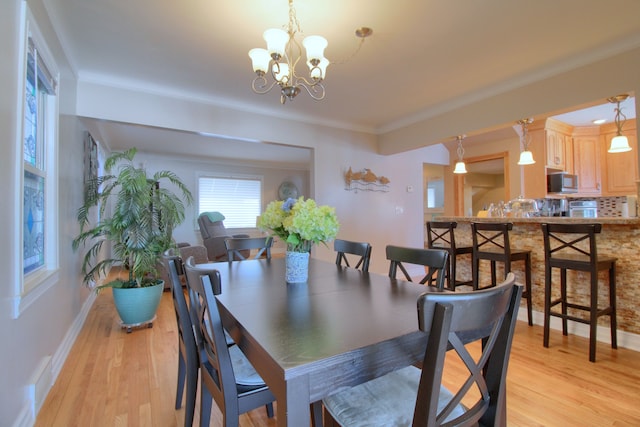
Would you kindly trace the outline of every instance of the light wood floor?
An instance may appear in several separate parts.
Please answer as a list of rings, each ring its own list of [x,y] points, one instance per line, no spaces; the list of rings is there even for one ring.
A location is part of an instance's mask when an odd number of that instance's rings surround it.
[[[98,298],[57,380],[38,415],[36,426],[149,426],[158,427],[183,426],[185,409],[174,410],[177,364],[177,346],[176,325],[170,293],[164,292],[157,319],[152,328],[134,330],[130,335],[120,328],[110,292],[103,292]],[[520,321],[514,341],[508,377],[508,426],[640,426],[640,354],[626,349],[613,350],[606,344],[598,344],[596,364],[588,362],[588,341],[576,336],[562,337],[560,332],[552,331],[550,349],[542,347],[542,327],[529,327]],[[268,419],[262,408],[241,416],[241,427],[276,426],[275,419]],[[211,426],[219,426],[223,423],[214,403]],[[196,423],[200,422],[196,406]]]

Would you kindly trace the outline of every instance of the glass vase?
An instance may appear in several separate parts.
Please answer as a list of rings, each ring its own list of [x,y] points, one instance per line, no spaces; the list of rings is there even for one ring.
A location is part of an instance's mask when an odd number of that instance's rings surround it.
[[[309,262],[310,254],[308,251],[304,252],[292,251],[288,246],[285,256],[285,264],[286,268],[285,275],[285,279],[287,283],[303,283],[307,281],[308,277]]]

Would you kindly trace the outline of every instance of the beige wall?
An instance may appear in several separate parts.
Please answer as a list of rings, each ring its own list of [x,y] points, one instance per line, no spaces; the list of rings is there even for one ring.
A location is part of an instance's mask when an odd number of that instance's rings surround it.
[[[0,288],[0,342],[11,344],[11,351],[0,352],[0,366],[4,367],[0,387],[0,425],[31,425],[36,414],[29,387],[34,377],[47,372],[55,377],[80,327],[90,299],[86,290],[80,286],[79,256],[71,251],[71,240],[77,232],[75,209],[82,197],[82,116],[289,144],[314,148],[315,160],[309,174],[309,193],[321,203],[335,206],[342,226],[339,236],[348,239],[371,241],[373,246],[372,271],[386,274],[385,245],[389,243],[420,247],[423,243],[422,163],[450,163],[445,153],[435,147],[425,148],[458,134],[488,129],[522,118],[587,103],[616,94],[640,89],[640,47],[519,88],[496,89],[493,95],[402,128],[375,135],[332,128],[312,123],[303,123],[181,99],[77,81],[49,22],[42,0],[28,0],[63,74],[60,87],[61,122],[59,131],[60,151],[59,233],[60,271],[49,288],[32,298],[16,320],[10,316],[20,299],[14,292],[21,274],[18,261],[21,246],[14,231],[20,227],[20,187],[16,152],[19,118],[15,105],[19,94],[17,70],[20,1],[3,1],[0,6],[0,93],[0,138],[3,150],[0,162],[1,197],[3,202],[0,208],[0,239],[4,244],[0,250],[0,267],[4,279]],[[343,173],[349,167],[356,169],[367,167],[391,179],[389,193],[351,192],[344,190]],[[320,247],[313,255],[328,260],[333,259],[332,249]],[[513,167],[511,176],[516,183],[518,167]],[[444,191],[452,190],[448,182]],[[516,155],[509,162],[517,162]]]

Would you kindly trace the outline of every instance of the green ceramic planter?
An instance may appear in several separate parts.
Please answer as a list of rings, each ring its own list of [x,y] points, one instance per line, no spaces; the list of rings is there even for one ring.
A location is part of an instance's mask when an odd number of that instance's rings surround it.
[[[124,326],[134,326],[150,322],[154,317],[159,305],[164,287],[164,281],[158,284],[153,286],[138,288],[112,288],[115,306]]]

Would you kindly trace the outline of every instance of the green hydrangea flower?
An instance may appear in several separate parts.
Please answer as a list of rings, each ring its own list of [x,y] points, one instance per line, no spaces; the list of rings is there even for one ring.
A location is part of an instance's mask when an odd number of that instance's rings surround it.
[[[333,240],[336,236],[339,228],[339,224],[335,212],[335,208],[324,205],[319,207],[313,199],[304,200],[304,196],[297,199],[289,199],[285,201],[272,201],[258,220],[258,227],[263,230],[267,230],[287,243],[288,250],[299,252],[308,252],[313,244],[324,243]]]

